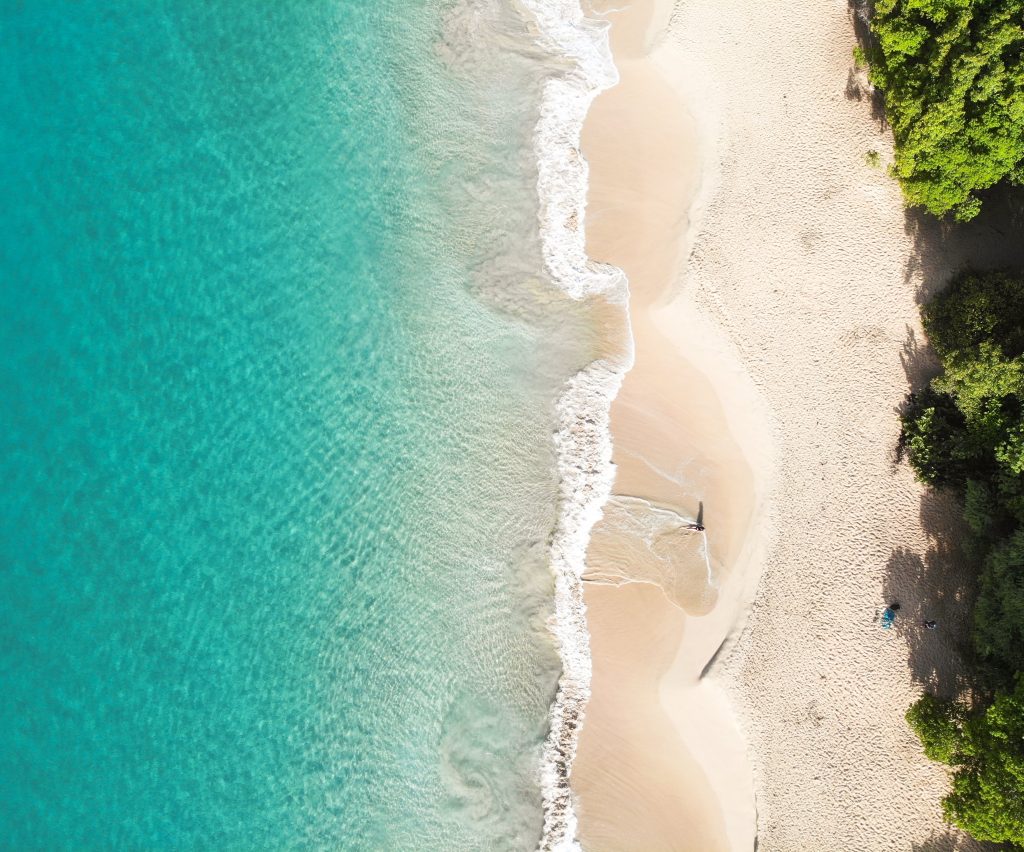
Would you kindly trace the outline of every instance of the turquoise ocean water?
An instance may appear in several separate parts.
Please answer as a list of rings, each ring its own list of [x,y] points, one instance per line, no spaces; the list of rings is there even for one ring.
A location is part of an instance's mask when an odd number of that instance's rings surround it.
[[[0,199],[1,605],[0,848],[514,849],[535,847],[542,823],[536,768],[560,664],[544,624],[553,604],[546,548],[556,515],[552,404],[563,380],[586,360],[583,326],[541,273],[531,137],[542,70],[513,15],[496,3],[484,24],[457,3],[428,0],[282,0],[275,2],[4,2],[0,18]]]

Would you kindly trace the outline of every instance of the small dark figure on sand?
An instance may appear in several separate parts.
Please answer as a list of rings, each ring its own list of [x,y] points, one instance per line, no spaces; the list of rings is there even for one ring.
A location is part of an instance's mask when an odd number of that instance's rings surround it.
[[[704,509],[703,502],[699,500],[697,516],[694,522],[687,525],[687,528],[696,531],[703,532],[705,528],[703,522]]]
[[[934,620],[926,620],[921,623],[926,629],[933,630],[937,628],[937,622]]]
[[[897,613],[901,608],[899,602],[893,602],[884,609],[881,618],[881,626],[885,629],[889,629],[893,626]]]

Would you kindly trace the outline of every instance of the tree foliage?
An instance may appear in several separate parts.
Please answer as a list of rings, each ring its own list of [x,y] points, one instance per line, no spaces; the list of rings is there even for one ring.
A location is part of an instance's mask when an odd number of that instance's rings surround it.
[[[870,27],[876,42],[869,54],[872,81],[884,91],[887,114],[897,143],[893,171],[901,183],[907,202],[939,216],[951,211],[957,220],[971,219],[981,208],[977,192],[1006,179],[1019,183],[1024,181],[1024,18],[1024,0],[877,0]]]
[[[925,391],[911,398],[903,419],[903,441],[911,464],[922,481],[955,488],[963,495],[965,516],[979,567],[972,636],[979,664],[976,685],[982,698],[970,709],[925,695],[908,711],[907,718],[930,758],[954,766],[953,790],[943,803],[947,818],[981,840],[1007,841],[1024,846],[1024,279],[1004,273],[963,274],[923,311],[924,325],[943,368]]]
[[[906,720],[921,741],[926,755],[932,760],[952,765],[960,754],[963,735],[962,727],[965,715],[961,705],[951,702],[942,701],[926,693],[907,711]]]
[[[993,662],[1007,671],[1024,672],[1024,530],[1018,530],[1009,537],[993,546],[985,558],[980,576],[979,590],[974,613],[974,636],[975,644],[982,658]]]
[[[954,487],[964,495],[965,512],[981,562],[974,622],[975,646],[982,660],[1009,674],[1024,670],[1024,281],[1006,273],[968,274],[957,279],[923,311],[924,328],[942,363],[942,372],[925,391],[913,397],[903,417],[903,439],[910,462],[922,482]]]
[[[1024,845],[1024,700],[1024,677],[1018,677],[1012,690],[999,693],[987,707],[971,712],[960,704],[940,701],[925,694],[907,713],[908,722],[918,735],[929,757],[954,767],[952,791],[942,802],[947,819],[969,832],[975,839]]]

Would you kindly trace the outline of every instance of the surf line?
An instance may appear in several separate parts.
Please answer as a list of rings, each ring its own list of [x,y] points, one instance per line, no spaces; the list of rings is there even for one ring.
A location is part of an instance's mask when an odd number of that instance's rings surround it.
[[[629,326],[628,283],[621,269],[591,261],[586,255],[584,226],[589,170],[580,150],[581,130],[593,99],[619,81],[608,40],[608,23],[585,18],[578,0],[518,0],[533,27],[540,46],[567,68],[545,80],[533,141],[538,169],[538,213],[544,266],[556,285],[575,300],[600,300],[621,315],[621,340],[609,342],[608,350],[567,381],[557,401],[557,431],[554,439],[559,475],[559,516],[550,547],[550,563],[555,579],[555,609],[550,624],[561,657],[562,671],[550,714],[550,727],[541,758],[540,776],[543,804],[543,830],[538,849],[542,852],[578,851],[577,820],[570,793],[569,777],[590,688],[592,669],[582,581],[590,533],[611,493],[614,476],[609,409],[633,360],[633,341]]]

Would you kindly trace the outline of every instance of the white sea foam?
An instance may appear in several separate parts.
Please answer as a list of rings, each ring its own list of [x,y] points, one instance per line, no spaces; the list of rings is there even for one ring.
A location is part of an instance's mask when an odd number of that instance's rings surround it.
[[[560,515],[551,546],[551,561],[556,581],[556,597],[552,628],[558,643],[563,665],[541,767],[544,819],[540,850],[578,850],[576,818],[569,788],[569,774],[590,689],[591,661],[582,590],[582,579],[589,536],[611,491],[614,474],[609,419],[611,404],[632,361],[632,340],[625,340],[620,351],[594,361],[567,382],[558,401],[558,431],[555,437],[560,477]],[[623,328],[628,331],[627,283],[624,274],[616,268],[591,262],[586,256],[584,221],[589,169],[579,150],[582,124],[596,94],[619,81],[608,43],[607,24],[584,18],[578,0],[518,0],[534,27],[538,43],[565,66],[563,71],[545,81],[534,143],[538,166],[539,217],[544,264],[557,285],[575,299],[601,298],[623,311]]]
[[[635,582],[649,583],[658,586],[668,599],[692,615],[704,615],[716,604],[719,590],[719,581],[710,559],[707,531],[694,529],[696,519],[668,506],[637,497],[617,494],[604,503],[603,516],[591,533],[591,552],[585,577],[587,581],[618,585]]]

